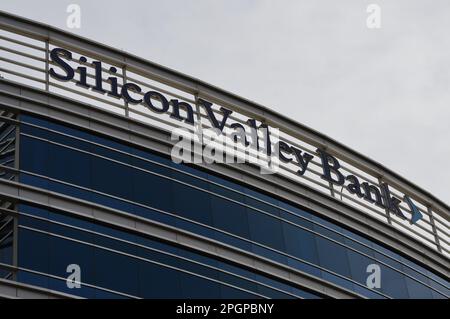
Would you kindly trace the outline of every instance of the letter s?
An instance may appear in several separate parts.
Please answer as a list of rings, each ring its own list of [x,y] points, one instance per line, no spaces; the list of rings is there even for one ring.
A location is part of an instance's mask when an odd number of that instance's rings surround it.
[[[66,58],[71,60],[72,56],[71,52],[61,48],[54,48],[50,53],[51,60],[54,62],[65,71],[66,75],[60,75],[55,72],[53,68],[52,67],[49,71],[50,76],[58,80],[63,81],[69,81],[73,79],[74,75],[74,71],[72,67],[67,63],[63,60],[61,59],[60,55],[64,56]]]

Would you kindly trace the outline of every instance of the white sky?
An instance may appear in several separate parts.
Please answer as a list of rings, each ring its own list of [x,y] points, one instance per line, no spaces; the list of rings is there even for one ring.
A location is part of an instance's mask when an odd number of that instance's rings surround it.
[[[269,107],[321,132],[376,160],[449,203],[450,199],[450,31],[450,0],[340,0],[272,0],[229,0],[99,1],[1,0],[0,9],[64,29],[129,52],[195,77]],[[66,24],[66,7],[72,3],[80,4],[82,12],[81,29],[67,29]],[[381,6],[381,29],[367,29],[366,24],[366,8],[371,2]]]

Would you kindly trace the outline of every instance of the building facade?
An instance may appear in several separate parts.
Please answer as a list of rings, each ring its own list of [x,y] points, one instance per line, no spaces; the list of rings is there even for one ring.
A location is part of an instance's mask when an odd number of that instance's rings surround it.
[[[426,298],[445,299],[450,296],[449,273],[449,207],[437,198],[388,169],[326,136],[259,105],[190,77],[118,50],[33,21],[0,12],[0,201],[0,297],[73,298]],[[280,157],[277,172],[263,173],[257,163],[176,163],[173,159],[173,130],[180,127],[189,133],[197,126],[230,131],[239,127],[245,132],[261,128],[277,128],[277,140],[268,140],[269,148]]]

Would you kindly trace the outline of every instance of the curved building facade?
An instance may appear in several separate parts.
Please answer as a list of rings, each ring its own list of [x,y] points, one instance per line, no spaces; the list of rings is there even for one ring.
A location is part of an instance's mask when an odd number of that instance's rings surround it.
[[[0,12],[0,263],[0,297],[73,298],[422,298],[446,299],[450,296],[449,273],[449,206],[385,167],[324,135],[259,105],[198,80],[118,50],[27,19]],[[236,143],[234,160],[247,153],[247,160],[237,163],[204,160],[206,141],[204,137],[189,141],[192,151],[191,161],[174,160],[174,147],[189,134],[198,137],[198,128],[231,133],[231,140]],[[264,168],[265,163],[254,159],[262,152],[275,167]],[[213,158],[220,148],[227,154],[232,151],[220,147],[210,154]]]

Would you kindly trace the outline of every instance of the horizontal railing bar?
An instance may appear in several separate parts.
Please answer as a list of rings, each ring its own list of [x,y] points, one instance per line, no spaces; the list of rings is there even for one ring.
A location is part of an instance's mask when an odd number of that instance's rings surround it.
[[[26,78],[26,79],[41,83],[45,84],[45,80],[40,79],[36,77],[24,74],[20,72],[14,71],[8,69],[2,68],[0,66],[0,72],[8,73],[19,77]]]
[[[41,47],[31,44],[15,39],[1,35],[0,34],[0,39],[3,40],[17,44],[31,48],[37,50],[46,52],[44,47]]]
[[[63,85],[58,84],[54,82],[50,81],[49,84],[51,86],[77,94],[83,96],[87,98],[91,98],[97,101],[107,104],[111,105],[111,106],[119,108],[124,110],[125,106],[121,104],[114,103],[110,101],[96,97],[86,93],[78,91],[74,89],[69,88]],[[53,94],[57,93],[56,92],[52,92]]]
[[[42,62],[44,62],[46,61],[45,58],[41,58],[33,55],[31,54],[25,53],[17,50],[2,46],[0,46],[0,50],[6,51],[17,55],[25,57]]]
[[[44,68],[40,68],[35,66],[33,66],[29,64],[17,61],[3,57],[0,57],[0,60],[6,62],[23,67],[31,69],[37,71],[46,73],[44,72],[46,72]]]
[[[391,221],[396,224],[398,225],[397,228],[398,229],[402,229],[408,231],[406,232],[411,232],[415,234],[416,236],[433,245],[433,246],[437,246],[435,241],[432,240],[424,236],[413,228],[406,228],[401,222],[397,220],[392,218]],[[430,233],[431,236],[434,237],[434,234]],[[437,250],[437,247],[434,248]]]
[[[127,81],[130,80],[135,83],[140,85],[145,86],[154,90],[156,90],[161,93],[164,93],[185,101],[195,104],[195,100],[185,97],[176,93],[173,93],[165,89],[160,88],[154,85],[143,82],[132,77],[130,77],[127,73],[126,79],[128,84],[131,81]],[[186,92],[186,93],[190,94],[187,92]]]

